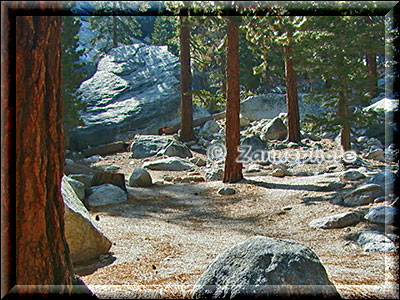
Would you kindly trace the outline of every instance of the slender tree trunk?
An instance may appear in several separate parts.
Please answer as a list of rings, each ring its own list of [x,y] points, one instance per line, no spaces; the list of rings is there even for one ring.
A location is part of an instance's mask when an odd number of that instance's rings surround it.
[[[288,141],[293,142],[299,142],[301,138],[300,137],[299,111],[298,101],[297,86],[297,77],[294,68],[294,61],[290,56],[292,52],[292,48],[288,45],[289,46],[284,46],[285,58],[285,69],[286,91],[286,95],[288,118]]]
[[[112,30],[113,36],[113,48],[114,48],[118,47],[118,38],[117,27],[117,23],[116,16],[112,16],[112,19],[113,23],[112,21],[113,26]]]
[[[348,107],[347,93],[347,89],[345,85],[342,85],[342,90],[339,95],[339,104],[338,115],[341,125],[340,137],[341,141],[341,145],[344,151],[348,151],[351,150],[350,133],[350,115]]]
[[[60,185],[63,174],[64,157],[62,117],[60,53],[61,55],[60,34],[60,27],[61,21],[59,16],[16,16],[16,109],[15,113],[16,121],[16,203],[15,208],[16,222],[15,226],[16,240],[16,281],[18,293],[33,293],[37,294],[58,293],[71,293],[74,278],[69,251],[64,232],[64,205],[60,190]]]
[[[366,55],[366,60],[368,71],[369,91],[370,97],[373,98],[377,97],[377,67],[376,56],[374,52],[373,51],[369,51]]]
[[[180,141],[190,141],[193,137],[193,116],[192,97],[191,93],[192,77],[191,72],[190,49],[190,26],[187,21],[186,17],[182,16],[180,18],[181,25],[180,36],[180,54],[181,76],[181,124]]]
[[[228,17],[227,20],[227,58],[226,67],[227,89],[226,118],[226,154],[223,182],[233,183],[239,181],[243,178],[242,171],[242,164],[236,161],[239,156],[239,152],[238,148],[240,143],[240,123],[239,119],[240,109],[240,77],[239,73],[240,69],[239,58],[239,37],[238,24],[234,22]]]

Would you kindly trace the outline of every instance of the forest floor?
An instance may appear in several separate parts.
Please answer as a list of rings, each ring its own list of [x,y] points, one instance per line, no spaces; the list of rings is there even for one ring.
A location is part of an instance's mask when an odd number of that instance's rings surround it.
[[[109,257],[105,256],[101,263],[75,268],[82,279],[99,298],[174,298],[192,298],[190,290],[215,257],[238,243],[256,235],[293,240],[304,244],[316,253],[341,296],[348,299],[385,298],[394,299],[398,297],[398,254],[389,253],[363,252],[361,246],[356,243],[357,233],[368,230],[385,230],[364,221],[354,226],[337,229],[326,229],[312,228],[308,224],[311,220],[328,215],[360,209],[332,204],[329,200],[336,196],[338,191],[326,191],[325,187],[332,181],[337,181],[344,166],[338,164],[336,169],[315,176],[288,176],[281,178],[269,176],[272,170],[266,165],[260,173],[244,173],[245,180],[234,184],[225,184],[219,181],[192,183],[161,183],[164,176],[185,176],[188,172],[149,171],[156,185],[146,188],[128,188],[129,199],[126,203],[92,209],[91,213],[100,229],[113,243]],[[129,151],[104,157],[102,161],[92,164],[97,167],[116,165],[120,167],[119,171],[128,179],[133,169],[141,166],[144,161],[159,159],[155,157],[144,159],[131,159]],[[298,166],[296,171],[325,172],[329,165],[323,163]],[[236,194],[223,196],[216,193],[222,186],[231,186],[236,190]],[[377,169],[384,167],[382,163],[371,161],[371,167]],[[346,186],[341,192],[350,190],[361,183]],[[203,175],[206,167],[198,167],[196,171]],[[205,155],[194,154],[205,159]]]

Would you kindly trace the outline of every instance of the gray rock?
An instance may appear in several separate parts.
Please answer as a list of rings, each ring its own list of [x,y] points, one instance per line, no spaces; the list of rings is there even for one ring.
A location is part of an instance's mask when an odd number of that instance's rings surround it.
[[[293,173],[289,171],[285,165],[279,164],[272,164],[273,170],[274,171],[270,174],[273,176],[278,177],[290,176],[293,176]]]
[[[327,297],[340,297],[335,287],[330,281],[325,269],[314,252],[304,245],[293,241],[256,236],[227,250],[216,258],[209,266],[196,283],[192,291],[194,298],[216,298],[226,299],[252,297],[298,297],[302,296]]]
[[[265,141],[270,140],[283,140],[286,138],[287,134],[287,127],[279,117],[277,117],[273,119],[264,127],[263,132],[263,136],[262,134],[261,139]]]
[[[247,172],[250,173],[260,172],[261,171],[263,167],[261,165],[253,163],[254,164],[250,164],[247,168]]]
[[[135,168],[132,172],[130,176],[128,181],[128,185],[132,187],[147,187],[152,185],[152,179],[150,173],[146,170],[139,168]]]
[[[259,95],[251,96],[245,99],[241,104],[241,114],[248,119],[252,121],[263,119],[271,119],[278,116],[282,112],[286,112],[287,110],[285,100],[285,95],[279,94],[265,94],[263,95]]]
[[[383,162],[385,161],[384,151],[383,150],[379,148],[369,152],[364,158],[377,160]]]
[[[236,193],[236,190],[234,188],[228,187],[223,187],[218,190],[218,194],[223,195],[231,195]]]
[[[186,161],[178,157],[170,157],[168,158],[162,159],[149,162],[145,162],[143,165],[143,168],[147,168],[153,170],[175,171],[182,171],[191,169],[195,166],[193,164]]]
[[[326,188],[328,190],[335,190],[343,188],[346,186],[346,183],[339,181],[333,181],[335,182],[330,182]]]
[[[263,157],[268,155],[267,151],[267,147],[265,143],[261,139],[258,135],[254,135],[252,136],[248,136],[244,138],[241,142],[240,147],[241,152],[240,157],[240,159],[244,162],[267,161],[267,157]]]
[[[250,96],[243,100],[240,105],[241,109],[241,114],[245,117],[252,121],[263,119],[272,119],[278,116],[282,113],[287,113],[286,94],[272,93],[268,93],[266,94],[256,95]],[[324,111],[323,107],[317,103],[307,102],[303,100],[303,94],[298,94],[299,106],[299,110],[300,118],[302,121],[307,114],[320,115],[320,113]]]
[[[390,171],[385,171],[385,172],[374,175],[369,179],[367,183],[376,184],[380,185],[383,189],[387,192],[391,191],[398,181],[397,177],[395,173]]]
[[[371,203],[373,203],[375,199],[383,195],[384,193],[383,189],[378,185],[376,184],[365,184],[355,189],[347,194],[343,197],[344,201],[344,204],[348,206],[354,206],[365,205]]]
[[[159,154],[165,155],[171,157],[176,156],[174,157],[188,158],[192,158],[193,156],[188,146],[187,147],[184,143],[177,141],[171,141],[164,149],[159,152]]]
[[[81,161],[84,163],[94,163],[104,160],[104,158],[102,156],[98,155],[94,155],[86,158],[83,158]]]
[[[282,207],[282,210],[285,211],[289,211],[293,209],[293,206],[289,205],[287,206]]]
[[[378,117],[375,117],[374,122],[366,129],[365,135],[380,140],[381,144],[379,147],[383,148],[382,143],[389,142],[389,143],[394,141],[394,134],[395,124],[393,123],[395,110],[398,110],[399,104],[399,99],[394,99],[384,98],[367,107],[362,109],[367,112],[374,111],[378,113]]]
[[[125,202],[128,198],[126,192],[120,188],[111,184],[101,184],[103,185],[94,186],[89,189],[89,194],[87,198],[86,197],[86,202],[89,207],[95,207],[107,205],[112,204],[116,204]]]
[[[285,177],[285,174],[283,170],[279,168],[277,168],[273,170],[270,175],[274,177]]]
[[[85,189],[89,188],[91,186],[91,182],[93,177],[93,175],[83,174],[71,174],[67,176],[74,180],[76,180],[84,184]]]
[[[216,181],[221,180],[223,179],[223,175],[224,173],[223,169],[219,168],[209,168],[208,170],[207,168],[205,175],[205,179],[208,181]]]
[[[71,186],[80,200],[83,201],[85,198],[85,184],[77,180],[71,178],[67,176],[65,176],[65,178]]]
[[[121,167],[116,165],[109,165],[111,166],[107,166],[105,169],[105,171],[110,172],[115,172],[121,169]]]
[[[383,234],[377,231],[365,231],[367,232],[362,232],[359,236],[357,241],[362,247],[364,252],[396,252],[396,248],[394,243],[387,237]]]
[[[202,166],[206,166],[207,162],[203,159],[199,157],[196,157],[189,160],[189,161],[197,166],[202,167]]]
[[[213,134],[218,133],[221,128],[216,120],[208,120],[201,128],[199,133],[201,136],[205,136],[207,137],[212,135]]]
[[[250,120],[246,117],[241,114],[240,114],[239,118],[240,117],[239,121],[240,119],[240,127],[246,127],[250,125]]]
[[[370,208],[368,213],[366,214],[364,218],[370,222],[374,223],[381,224],[391,225],[395,223],[395,220],[398,213],[398,209],[396,207],[390,206],[375,206],[377,207],[372,207]]]
[[[112,245],[111,241],[99,231],[91,216],[81,201],[79,200],[65,175],[62,180],[61,191],[62,196],[65,206],[65,213],[64,217],[65,225],[65,232],[66,238],[69,248],[71,259],[74,264],[80,264],[91,261],[108,252]]]
[[[113,49],[99,61],[96,71],[92,77],[81,83],[78,92],[79,98],[87,104],[87,110],[81,114],[84,126],[74,129],[71,133],[70,146],[77,150],[121,140],[126,141],[130,140],[135,133],[156,134],[159,128],[166,126],[178,116],[178,112],[180,100],[179,81],[179,59],[167,51],[167,46],[157,46],[141,44],[134,44],[118,47]]]
[[[349,169],[351,170],[349,170],[346,171],[339,176],[340,180],[345,181],[357,181],[362,179],[366,177],[366,176],[358,171]]]
[[[360,214],[356,212],[344,212],[346,213],[342,213],[328,216],[313,220],[309,223],[309,226],[314,227],[326,229],[335,228],[341,228],[354,225],[358,223],[360,220]]]
[[[168,136],[150,135],[136,135],[130,147],[131,154],[129,158],[144,158],[154,156],[167,147],[167,146],[175,141],[172,137]]]

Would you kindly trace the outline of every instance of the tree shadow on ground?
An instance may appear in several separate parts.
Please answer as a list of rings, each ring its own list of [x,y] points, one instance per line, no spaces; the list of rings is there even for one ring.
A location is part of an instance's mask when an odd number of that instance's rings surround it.
[[[251,179],[244,179],[238,183],[241,183],[250,184],[270,189],[276,189],[293,190],[297,190],[312,191],[323,192],[328,190],[322,189],[325,188],[318,185],[311,185],[313,184],[308,185],[300,184],[301,185],[295,184],[284,184],[267,182],[259,181]]]

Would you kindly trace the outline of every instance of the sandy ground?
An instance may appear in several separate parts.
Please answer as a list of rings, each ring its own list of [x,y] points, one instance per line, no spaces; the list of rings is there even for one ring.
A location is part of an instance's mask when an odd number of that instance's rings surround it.
[[[76,270],[87,285],[99,298],[191,298],[191,290],[196,281],[215,257],[227,249],[253,236],[258,235],[294,240],[303,243],[315,252],[325,267],[329,277],[343,298],[398,298],[398,255],[387,253],[365,253],[355,241],[358,232],[367,230],[386,229],[363,221],[355,226],[338,229],[313,229],[307,224],[313,219],[328,215],[357,209],[332,204],[328,201],[336,195],[338,191],[324,191],[323,187],[336,180],[344,167],[339,164],[326,173],[329,163],[298,166],[296,171],[326,172],[315,176],[288,176],[280,178],[270,176],[272,169],[266,165],[260,173],[244,173],[245,180],[234,184],[225,184],[220,181],[193,183],[180,183],[172,184],[162,180],[164,176],[186,176],[187,172],[150,171],[155,185],[148,188],[128,188],[129,200],[122,204],[98,208],[91,211],[92,216],[98,220],[96,224],[113,243],[110,255],[90,266],[77,266]],[[121,168],[116,172],[124,173],[127,180],[134,167],[140,167],[144,161],[157,159],[130,159],[128,151],[109,156],[92,166],[101,167],[116,165]],[[219,188],[227,185],[234,187],[237,194],[224,196],[217,194]],[[195,167],[197,172],[204,176],[205,168]],[[353,188],[350,184],[339,192],[343,193]],[[382,167],[381,163],[371,162],[372,167]],[[286,206],[291,206],[291,210],[282,210]],[[195,154],[201,158],[205,155]],[[396,228],[385,228],[390,231]]]

